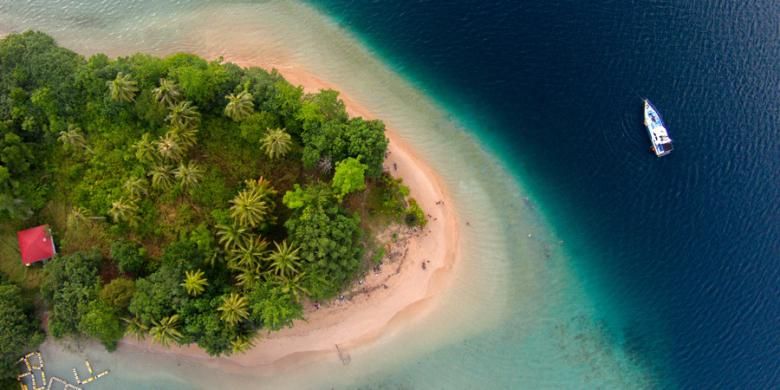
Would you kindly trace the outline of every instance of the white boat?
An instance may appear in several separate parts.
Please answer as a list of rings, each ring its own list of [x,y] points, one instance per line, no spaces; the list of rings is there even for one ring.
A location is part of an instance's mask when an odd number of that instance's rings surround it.
[[[669,136],[664,123],[659,113],[648,99],[644,99],[644,123],[648,131],[652,145],[652,149],[659,158],[669,154],[673,149],[672,140]]]

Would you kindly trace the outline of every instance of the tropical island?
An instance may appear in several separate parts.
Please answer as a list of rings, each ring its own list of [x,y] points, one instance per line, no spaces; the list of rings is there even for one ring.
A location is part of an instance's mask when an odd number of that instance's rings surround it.
[[[62,47],[42,32],[9,35],[0,41],[0,266],[2,273],[0,327],[1,376],[15,380],[17,359],[42,341],[41,316],[51,337],[93,337],[111,351],[126,334],[150,338],[160,345],[196,345],[212,356],[239,354],[252,347],[256,333],[283,329],[304,316],[304,305],[332,300],[383,259],[388,243],[381,235],[393,224],[421,228],[428,220],[404,184],[382,168],[389,148],[383,122],[350,116],[336,91],[328,89],[311,94],[285,80],[279,73],[181,54],[158,58],[142,54],[112,59],[100,53],[86,58]],[[49,225],[59,254],[42,265],[21,266],[16,246],[16,232],[35,225]]]

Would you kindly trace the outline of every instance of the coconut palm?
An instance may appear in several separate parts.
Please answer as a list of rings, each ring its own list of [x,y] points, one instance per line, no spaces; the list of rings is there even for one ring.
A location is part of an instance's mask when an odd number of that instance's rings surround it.
[[[106,82],[109,88],[111,100],[129,102],[133,101],[135,96],[138,91],[137,82],[131,79],[130,75],[127,75],[122,72],[119,72],[114,80]]]
[[[267,156],[271,159],[274,159],[282,157],[288,153],[291,147],[292,141],[291,136],[283,129],[269,129],[261,141],[262,147]]]
[[[229,225],[225,224],[220,224],[216,226],[218,241],[224,247],[227,252],[231,252],[244,243],[247,239],[247,229],[243,227],[233,224]]]
[[[253,286],[260,280],[260,272],[259,268],[245,268],[241,269],[236,277],[236,282],[235,284],[245,290],[249,290]]]
[[[258,192],[251,189],[246,189],[238,193],[230,202],[232,205],[230,208],[231,216],[239,225],[247,227],[256,227],[262,222],[267,212],[268,208],[266,203]]]
[[[204,271],[198,270],[196,271],[185,271],[185,279],[181,286],[186,290],[189,295],[193,296],[197,296],[204,292],[206,287],[208,286],[208,282],[204,275]]]
[[[248,318],[249,314],[248,309],[248,303],[247,298],[236,293],[230,293],[229,295],[221,297],[223,301],[218,309],[221,319],[230,325],[234,325],[244,319]]]
[[[203,175],[203,169],[199,166],[191,161],[187,163],[181,163],[178,168],[174,170],[174,175],[176,179],[178,179],[182,187],[183,188],[187,189],[191,188],[200,182]]]
[[[92,216],[88,209],[81,207],[77,206],[77,207],[72,208],[67,217],[67,222],[68,227],[74,227],[97,220],[105,220],[105,217],[99,216]]]
[[[258,268],[265,255],[268,246],[268,242],[258,237],[254,239],[246,240],[242,243],[238,244],[233,250],[230,260],[230,265],[236,269],[249,269]]]
[[[68,130],[59,132],[58,141],[62,143],[66,148],[71,148],[75,150],[85,150],[88,148],[87,145],[86,140],[80,128],[71,124],[68,126]]]
[[[275,275],[286,278],[292,277],[300,271],[300,258],[298,255],[299,248],[290,245],[284,240],[281,245],[278,243],[274,243],[276,248],[269,256],[270,266],[270,272]]]
[[[225,115],[237,122],[247,118],[249,116],[254,112],[253,96],[247,91],[245,90],[237,94],[232,94],[225,96],[229,101],[224,110]]]
[[[254,346],[254,344],[249,336],[238,336],[230,342],[232,353],[242,353],[248,350]]]
[[[138,199],[142,196],[148,194],[147,187],[148,183],[144,178],[140,177],[132,177],[123,182],[123,189],[125,193],[129,195],[131,199]]]
[[[178,330],[179,315],[175,314],[164,318],[158,322],[156,321],[152,321],[152,326],[149,331],[153,339],[160,344],[167,347],[172,342],[177,342],[181,339],[182,335]]]
[[[183,146],[177,136],[174,132],[169,131],[156,142],[157,152],[162,158],[171,161],[177,161],[181,160],[185,153]]]
[[[138,207],[135,201],[122,198],[113,202],[108,212],[114,222],[126,222],[132,226],[138,222]]]
[[[304,276],[305,278],[305,272],[301,272],[294,276],[290,277],[274,277],[273,283],[277,285],[283,293],[289,294],[294,298],[296,302],[300,302],[300,301],[304,295],[309,295],[310,293],[307,288],[303,286]]]
[[[133,336],[138,340],[144,339],[149,329],[147,326],[135,317],[131,318],[122,318],[122,321],[126,323],[126,332]]]
[[[136,142],[133,146],[135,150],[135,155],[137,159],[143,163],[150,163],[154,161],[156,157],[157,149],[155,143],[153,142],[149,133],[144,133],[140,140]]]
[[[173,180],[172,171],[170,167],[163,165],[155,165],[148,174],[151,178],[152,187],[156,189],[165,190],[169,189],[173,184]]]
[[[200,115],[196,107],[189,101],[184,101],[178,103],[170,108],[170,111],[166,118],[173,127],[181,128],[194,127],[196,126],[200,119]]]
[[[176,85],[173,81],[165,79],[160,79],[160,85],[152,91],[155,99],[158,103],[162,104],[166,107],[170,107],[176,104],[179,100],[181,94]]]
[[[175,127],[170,130],[178,139],[183,147],[189,148],[195,145],[197,141],[197,135],[198,131],[196,127],[192,126],[184,128]]]

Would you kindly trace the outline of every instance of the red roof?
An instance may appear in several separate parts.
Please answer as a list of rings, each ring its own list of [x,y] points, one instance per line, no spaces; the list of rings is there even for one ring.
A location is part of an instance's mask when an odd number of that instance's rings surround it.
[[[18,238],[19,246],[23,264],[27,265],[53,257],[56,252],[48,225],[43,225],[17,232]]]

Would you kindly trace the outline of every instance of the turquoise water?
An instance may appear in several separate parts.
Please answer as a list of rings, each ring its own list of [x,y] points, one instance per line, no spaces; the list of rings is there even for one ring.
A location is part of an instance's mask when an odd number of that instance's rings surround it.
[[[421,320],[386,335],[369,347],[351,351],[352,363],[342,367],[336,356],[271,376],[253,368],[217,369],[214,362],[136,352],[122,348],[111,355],[90,344],[76,354],[51,343],[43,349],[53,374],[70,378],[70,367],[81,367],[87,357],[97,369],[110,368],[113,374],[91,388],[202,388],[242,386],[252,388],[318,388],[339,387],[398,388],[591,388],[650,388],[659,385],[658,373],[638,355],[625,348],[623,311],[602,292],[597,275],[590,275],[588,268],[576,267],[587,254],[572,251],[555,231],[574,228],[550,225],[551,202],[541,202],[524,189],[522,174],[512,175],[479,138],[492,130],[468,113],[442,106],[434,97],[414,87],[399,68],[390,69],[376,53],[335,22],[308,6],[286,1],[242,2],[66,1],[0,1],[0,33],[38,29],[54,35],[62,45],[85,54],[101,52],[119,56],[139,51],[162,55],[178,51],[190,51],[211,57],[221,56],[285,68],[307,70],[332,83],[363,104],[413,145],[423,158],[441,174],[456,203],[462,225],[462,257],[452,287],[442,299],[441,307]]]

